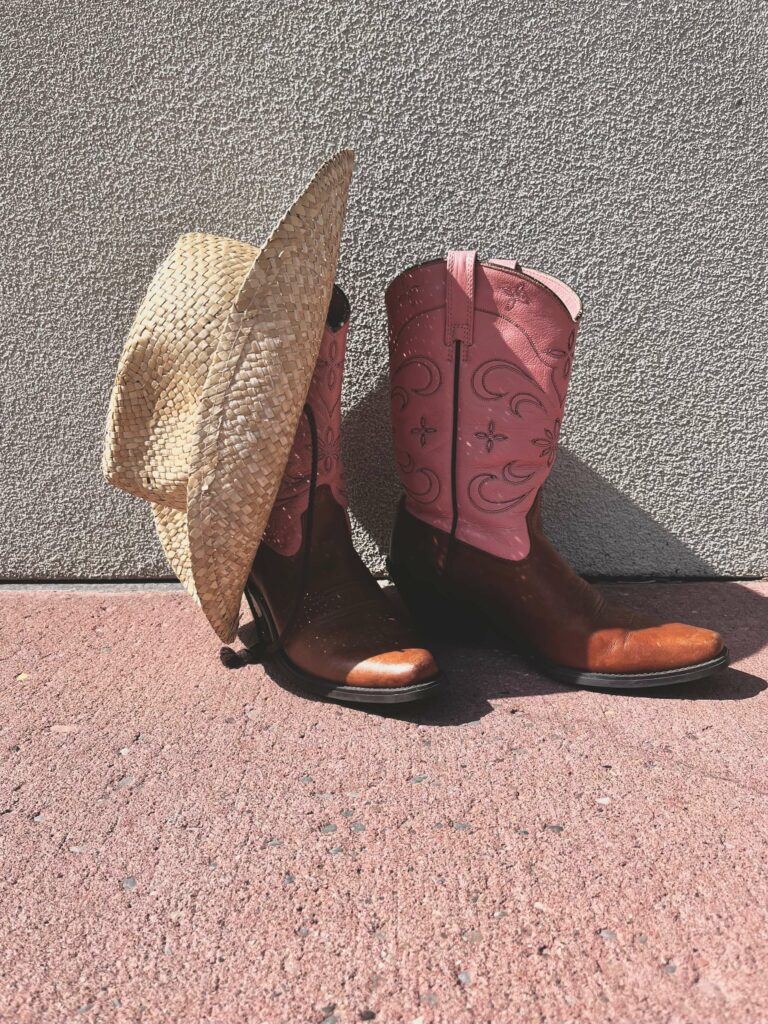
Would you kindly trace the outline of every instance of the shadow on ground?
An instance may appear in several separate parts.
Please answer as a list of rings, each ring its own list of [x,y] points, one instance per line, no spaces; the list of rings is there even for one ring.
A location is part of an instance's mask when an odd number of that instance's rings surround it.
[[[493,702],[546,694],[571,693],[577,689],[548,679],[512,651],[490,638],[487,645],[469,646],[433,641],[430,646],[446,676],[447,690],[443,698],[418,707],[389,710],[386,715],[431,725],[458,725],[479,720],[493,709]],[[715,620],[715,615],[709,614],[714,598],[722,613],[718,621],[730,647],[732,659],[737,661],[764,648],[765,598],[739,583],[699,583],[695,584],[600,584],[611,596],[648,612],[653,611],[670,619],[674,618],[675,595],[686,596],[685,619],[696,625],[704,625]],[[635,700],[738,701],[752,698],[767,688],[768,684],[763,678],[730,666],[708,680],[688,684],[625,692],[622,696]]]

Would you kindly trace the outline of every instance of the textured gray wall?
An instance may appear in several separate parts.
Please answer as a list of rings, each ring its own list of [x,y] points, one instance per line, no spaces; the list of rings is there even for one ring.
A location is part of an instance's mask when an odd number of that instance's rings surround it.
[[[105,486],[98,463],[108,396],[124,334],[154,268],[181,232],[198,228],[258,242],[322,157],[347,144],[359,153],[338,279],[354,302],[345,444],[358,539],[377,566],[396,502],[383,376],[386,348],[382,291],[397,270],[452,247],[477,246],[484,255],[514,256],[566,279],[582,294],[586,310],[558,465],[547,492],[552,536],[582,571],[607,574],[764,574],[768,568],[766,501],[768,358],[764,337],[766,205],[765,7],[743,2],[579,3],[477,0],[266,3],[252,0],[114,0],[77,4],[59,0],[24,0],[3,6],[3,96],[0,280],[2,363],[0,574],[7,578],[153,576],[167,571],[145,507]]]

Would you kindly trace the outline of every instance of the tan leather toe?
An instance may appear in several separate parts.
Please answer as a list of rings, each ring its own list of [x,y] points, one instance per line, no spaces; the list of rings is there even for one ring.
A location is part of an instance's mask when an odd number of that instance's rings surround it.
[[[591,671],[611,673],[641,673],[671,670],[707,662],[717,657],[723,649],[723,641],[719,634],[710,630],[677,623],[673,623],[633,630],[611,629],[597,631],[589,638],[588,667]]]
[[[657,662],[663,668],[680,668],[705,662],[717,657],[723,649],[723,641],[719,634],[710,630],[677,623],[664,625],[648,631],[656,634],[656,650],[649,654],[650,659]]]
[[[409,686],[435,678],[438,673],[438,667],[429,651],[418,648],[407,648],[374,655],[358,663],[348,670],[345,681],[348,685],[371,687],[402,687]]]

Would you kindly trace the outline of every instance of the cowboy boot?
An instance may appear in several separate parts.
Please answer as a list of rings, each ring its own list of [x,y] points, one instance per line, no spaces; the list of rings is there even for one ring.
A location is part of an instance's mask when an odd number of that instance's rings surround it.
[[[509,261],[478,262],[474,252],[449,252],[447,259],[425,263],[401,274],[387,289],[395,450],[405,496],[399,508],[391,548],[390,571],[406,604],[433,625],[447,626],[455,638],[480,625],[492,626],[552,679],[589,687],[628,689],[700,679],[727,664],[727,654],[717,633],[636,613],[606,600],[562,560],[543,535],[540,515],[541,491],[554,462],[581,311],[580,301],[570,288],[548,275]]]
[[[340,447],[342,378],[350,309],[345,295],[335,286],[318,360],[277,499],[245,589],[268,657],[293,683],[329,699],[358,702],[385,703],[417,700],[433,693],[440,685],[437,667],[430,653],[420,647],[409,626],[402,621],[354,549],[346,509],[347,504]]]

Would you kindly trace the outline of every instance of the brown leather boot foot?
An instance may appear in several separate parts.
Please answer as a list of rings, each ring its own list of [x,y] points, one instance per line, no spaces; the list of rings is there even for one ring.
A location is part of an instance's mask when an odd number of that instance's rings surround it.
[[[342,536],[334,538],[333,519],[340,533],[345,525],[324,488],[317,494],[317,511],[324,520],[322,533],[336,554],[332,564],[327,561],[324,572],[319,567],[307,577],[299,605],[279,636],[268,598],[259,581],[275,579],[275,555],[265,550],[257,560],[246,592],[268,653],[265,660],[284,674],[289,682],[325,698],[350,702],[375,703],[400,703],[424,699],[440,688],[439,670],[430,652],[418,646],[408,625],[395,616],[389,602],[350,545],[341,547]],[[279,613],[280,602],[271,586],[272,607]]]
[[[259,577],[274,577],[263,553],[248,584],[246,593],[261,634],[267,662],[285,676],[287,681],[327,699],[366,703],[399,703],[419,700],[431,695],[440,687],[439,670],[430,652],[417,646],[408,626],[393,615],[388,600],[349,546],[339,568],[342,573],[329,587],[327,577],[322,580],[322,589],[313,589],[311,582],[296,614],[279,637],[267,598],[259,586]]]
[[[415,518],[401,505],[395,526],[389,568],[404,602],[429,631],[457,639],[476,636],[480,627],[506,638],[511,646],[545,674],[557,681],[588,688],[632,690],[701,680],[728,665],[729,655],[718,632],[679,623],[665,623],[609,601],[568,566],[542,534],[538,500],[527,519],[532,544],[527,557],[514,563],[454,539]]]
[[[581,300],[566,284],[512,260],[479,261],[475,251],[450,251],[444,260],[432,260],[401,273],[387,289],[392,411],[396,461],[405,494],[393,535],[389,568],[411,613],[439,624],[456,641],[490,628],[553,679],[582,686],[625,690],[703,679],[727,664],[728,656],[717,633],[676,623],[664,623],[613,604],[571,570],[547,541],[540,524],[540,494],[554,464],[581,316]]]
[[[327,699],[365,703],[396,703],[419,700],[434,693],[441,685],[437,665],[429,652],[423,648],[408,623],[402,620],[354,550],[348,522],[340,448],[342,374],[349,307],[341,291],[335,289],[320,355],[278,497],[245,590],[261,636],[260,652],[276,677]]]

